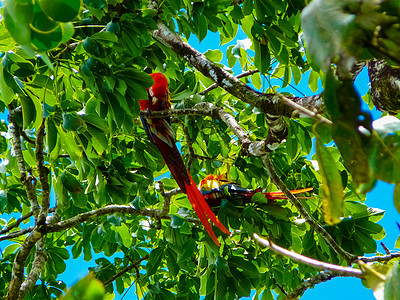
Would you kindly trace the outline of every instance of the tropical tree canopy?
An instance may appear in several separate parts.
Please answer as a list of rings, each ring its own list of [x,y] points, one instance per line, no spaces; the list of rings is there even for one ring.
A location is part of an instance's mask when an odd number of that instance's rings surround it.
[[[385,213],[377,202],[372,208],[365,205],[366,193],[373,190],[378,180],[394,184],[400,183],[400,122],[396,114],[400,111],[400,6],[398,1],[307,0],[167,0],[161,1],[133,0],[5,0],[2,6],[0,84],[0,110],[8,114],[8,120],[0,122],[0,240],[2,244],[0,270],[0,297],[7,299],[54,299],[63,295],[64,299],[111,299],[135,284],[137,296],[144,299],[233,299],[254,295],[254,299],[296,299],[316,284],[340,276],[359,277],[378,299],[396,299],[400,283],[396,252],[377,253],[377,241],[385,236],[385,229],[377,223]],[[148,138],[139,118],[170,117],[178,148],[196,185],[209,174],[221,176],[232,186],[254,191],[248,202],[227,189],[220,189],[221,201],[211,208],[231,234],[227,235],[214,226],[220,247],[210,238],[168,169],[158,149]],[[167,111],[140,111],[139,101],[149,97],[147,89],[155,83],[149,73],[160,72],[167,76],[172,109]],[[89,274],[68,291],[65,283],[59,280],[70,260],[82,257],[88,262],[93,260],[93,253],[101,254]],[[190,46],[188,39],[204,40],[211,32],[220,36],[220,45],[228,45],[226,52],[216,48],[202,53]],[[362,69],[368,69],[370,89],[361,99],[352,84]],[[372,123],[370,113],[361,109],[362,101],[383,112],[382,117]],[[296,94],[284,92],[283,88],[301,83],[317,94],[306,96],[298,86]],[[264,194],[279,190],[284,194],[270,202]],[[400,210],[399,189],[397,185],[393,197],[395,206]],[[313,189],[295,196],[289,190]],[[246,39],[236,39],[238,32],[245,35]]]

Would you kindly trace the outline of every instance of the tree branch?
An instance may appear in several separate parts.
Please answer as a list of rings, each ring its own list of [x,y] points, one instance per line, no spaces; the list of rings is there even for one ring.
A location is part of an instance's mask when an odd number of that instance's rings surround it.
[[[24,187],[27,194],[28,199],[31,205],[31,209],[36,220],[37,215],[39,211],[39,205],[37,199],[36,191],[33,183],[32,182],[33,178],[27,175],[27,172],[25,166],[25,161],[23,156],[20,137],[21,137],[21,130],[19,126],[15,123],[14,118],[15,113],[21,108],[16,108],[18,109],[11,110],[9,115],[10,123],[10,131],[13,138],[13,149],[17,159],[18,168],[21,176],[20,179]]]
[[[236,76],[237,79],[242,78],[248,76],[250,76],[254,74],[259,72],[259,70],[257,69],[253,70],[250,70],[242,73]],[[213,84],[199,93],[199,95],[204,95],[212,90],[217,88],[219,84],[215,83]]]
[[[193,142],[191,138],[188,130],[186,126],[183,126],[183,130],[186,138],[186,141],[188,148],[189,155],[187,163],[187,169],[190,170],[191,165],[193,162],[195,158],[195,154],[193,146]]]
[[[170,201],[172,196],[170,193],[168,194],[165,192],[164,185],[162,181],[160,181],[158,182],[160,194],[162,195],[164,199],[163,206],[161,213],[161,216],[165,216],[168,215],[170,207]]]
[[[48,178],[49,170],[44,164],[44,146],[45,122],[45,118],[43,118],[41,125],[38,130],[36,141],[36,158],[38,171],[39,175],[39,179],[41,184],[41,195],[42,201],[40,210],[38,218],[38,224],[41,225],[45,223],[47,216],[49,212],[50,198],[50,188]]]
[[[133,269],[137,269],[141,262],[149,258],[149,255],[146,255],[136,262],[131,264],[107,280],[103,282],[103,285],[106,286],[114,281],[121,276]]]
[[[298,104],[282,94],[278,94],[279,98],[287,104],[295,109],[298,113],[306,115],[306,116],[314,118],[324,123],[331,125],[333,124],[332,121],[329,120],[322,116],[321,115],[309,110]]]
[[[29,274],[23,283],[22,282],[21,288],[19,294],[19,299],[23,299],[25,295],[36,283],[39,278],[40,274],[47,259],[45,244],[44,237],[43,237],[37,241],[36,246],[36,250],[34,259],[32,265],[32,267]]]
[[[371,262],[387,262],[393,259],[395,259],[400,258],[400,252],[396,252],[398,253],[393,253],[389,255],[378,256],[366,257],[361,257],[358,259],[366,263]]]
[[[3,235],[4,234],[19,226],[21,223],[33,216],[33,212],[31,212],[26,215],[25,215],[20,218],[14,223],[9,226],[8,226],[0,231],[0,235]],[[56,208],[54,207],[49,209],[49,213],[51,213],[55,212]],[[0,237],[1,240],[1,236]]]
[[[328,232],[310,216],[306,210],[297,199],[290,191],[279,177],[276,172],[269,154],[268,153],[262,157],[263,162],[267,169],[270,176],[271,180],[285,195],[288,199],[296,208],[300,214],[313,229],[322,236],[325,240],[335,251],[337,253],[343,257],[348,263],[352,263],[358,259],[356,256],[346,251],[336,243],[336,242]]]
[[[337,277],[340,275],[334,275],[330,273],[326,272],[322,272],[317,275],[313,277],[309,278],[300,284],[289,294],[283,299],[286,300],[291,300],[300,298],[304,293],[307,289],[314,288],[315,285],[324,282],[328,281],[335,277]]]
[[[16,255],[13,265],[11,280],[9,284],[8,289],[5,300],[15,300],[20,299],[19,294],[22,282],[23,282],[25,262],[27,257],[29,254],[32,248],[42,237],[42,233],[38,231],[34,228],[30,235],[29,235],[21,246]]]
[[[341,276],[351,277],[355,277],[363,279],[364,277],[363,273],[361,270],[348,267],[344,267],[339,265],[336,265],[320,261],[301,255],[297,253],[283,248],[267,240],[260,238],[255,232],[253,235],[257,242],[269,248],[276,253],[284,256],[296,261],[313,267],[317,269],[323,270],[327,270],[334,274]]]
[[[153,32],[153,37],[160,42],[165,45],[185,59],[205,76],[211,79],[222,88],[231,94],[254,107],[256,107],[266,114],[268,120],[271,116],[275,116],[274,121],[274,126],[269,128],[271,132],[269,141],[272,143],[283,140],[287,133],[286,124],[281,116],[286,116],[291,117],[292,113],[295,109],[278,100],[276,94],[269,94],[261,93],[251,88],[234,76],[218,66],[213,62],[209,60],[201,53],[183,41],[178,35],[173,32],[163,23],[158,23],[158,29]],[[318,103],[322,105],[321,97],[308,97],[308,100],[304,99],[300,105],[306,104],[308,109],[312,111],[319,111]],[[296,102],[301,98],[293,97],[292,100]],[[279,132],[273,132],[275,128],[279,129]]]

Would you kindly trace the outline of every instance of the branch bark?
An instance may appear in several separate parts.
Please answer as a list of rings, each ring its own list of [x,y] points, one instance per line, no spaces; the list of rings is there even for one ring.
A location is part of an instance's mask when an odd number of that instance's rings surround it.
[[[389,255],[378,256],[366,257],[361,257],[358,259],[366,263],[371,262],[387,262],[393,259],[395,259],[400,258],[400,252],[396,252],[398,253],[393,253]]]
[[[337,277],[340,275],[334,275],[328,272],[322,272],[317,275],[306,280],[300,284],[290,293],[283,299],[286,300],[291,300],[300,298],[303,295],[306,290],[312,288],[317,284],[328,281],[335,277]]]
[[[23,282],[25,262],[31,250],[38,241],[42,238],[43,234],[36,229],[36,226],[31,233],[26,239],[18,251],[15,258],[13,266],[12,274],[5,300],[15,300],[20,299],[19,294],[22,282]]]
[[[19,294],[19,299],[23,299],[25,295],[36,283],[39,278],[40,274],[47,259],[44,237],[41,238],[41,239],[37,241],[36,245],[36,249],[35,256],[33,261],[31,270],[30,270],[29,274],[23,283],[22,282],[21,288]]]
[[[344,267],[339,265],[336,265],[320,261],[301,255],[297,253],[283,248],[267,240],[261,238],[256,234],[254,232],[254,237],[256,241],[265,246],[269,248],[276,253],[287,257],[298,262],[308,265],[321,270],[327,270],[334,274],[341,276],[351,277],[364,278],[363,272],[361,270],[348,267]]]
[[[13,138],[13,148],[15,155],[17,159],[18,168],[20,173],[20,179],[22,183],[27,194],[28,199],[31,205],[31,209],[36,221],[37,215],[39,212],[39,205],[37,199],[36,191],[34,185],[35,179],[27,175],[27,170],[26,170],[24,157],[22,152],[21,139],[20,141],[21,133],[21,129],[14,120],[14,115],[18,112],[20,108],[16,108],[18,109],[11,110],[9,118],[10,122],[10,131]]]
[[[261,93],[251,88],[234,76],[218,66],[213,62],[209,60],[201,53],[182,40],[178,35],[173,32],[163,23],[158,23],[158,29],[153,32],[153,37],[158,41],[165,45],[185,59],[205,76],[211,79],[222,88],[231,94],[254,107],[256,107],[266,114],[270,132],[269,143],[280,142],[286,137],[287,132],[285,123],[282,116],[286,116],[291,117],[294,110],[293,108],[280,101],[276,94],[269,94]],[[321,101],[321,95],[301,98],[297,97],[292,97],[291,99],[311,111],[323,109],[323,101]]]
[[[270,176],[271,180],[285,195],[288,199],[296,208],[300,214],[313,229],[322,236],[325,240],[332,248],[337,253],[343,257],[348,263],[352,263],[356,261],[358,257],[346,251],[336,243],[336,242],[328,232],[310,216],[306,210],[297,199],[290,191],[279,177],[276,172],[269,154],[265,154],[262,158],[264,164],[267,169]]]
[[[121,276],[133,269],[137,269],[141,262],[149,258],[149,255],[146,255],[136,262],[131,264],[107,280],[103,282],[103,285],[106,286],[114,281]],[[137,272],[138,274],[140,273],[138,272]]]
[[[44,161],[44,145],[45,123],[45,118],[43,118],[41,125],[38,130],[36,141],[36,159],[39,176],[39,178],[41,185],[41,196],[42,200],[41,207],[39,212],[38,221],[38,226],[45,224],[46,218],[49,212],[50,198],[50,188],[48,179],[49,169],[45,166]]]

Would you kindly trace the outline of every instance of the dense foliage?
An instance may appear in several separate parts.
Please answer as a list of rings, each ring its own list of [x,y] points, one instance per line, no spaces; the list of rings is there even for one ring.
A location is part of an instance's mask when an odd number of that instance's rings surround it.
[[[197,0],[168,0],[155,2],[142,0],[39,0],[6,0],[2,7],[0,83],[0,109],[9,113],[9,120],[0,123],[0,183],[1,241],[9,241],[2,250],[0,269],[0,297],[8,299],[53,299],[65,293],[64,299],[97,299],[123,293],[134,283],[139,297],[145,299],[207,299],[238,299],[256,291],[255,299],[264,299],[299,297],[310,286],[337,276],[361,277],[379,299],[383,292],[389,298],[398,288],[398,265],[392,261],[396,254],[366,259],[365,254],[377,254],[376,242],[385,236],[385,230],[377,223],[384,213],[380,208],[368,208],[364,203],[367,192],[373,189],[377,179],[396,184],[400,181],[400,122],[396,116],[381,118],[373,128],[369,113],[360,109],[361,100],[351,84],[361,68],[368,65],[371,77],[378,76],[368,64],[380,59],[388,71],[386,90],[380,93],[380,109],[385,110],[385,97],[398,95],[400,77],[396,77],[399,47],[399,5],[397,1],[315,0],[311,2],[299,0]],[[146,89],[152,85],[151,72],[163,72],[168,78],[173,110],[169,112],[183,158],[197,183],[208,174],[227,174],[230,180],[245,188],[269,191],[283,190],[290,198],[269,203],[260,192],[248,203],[226,199],[214,211],[231,232],[229,237],[215,229],[221,243],[219,249],[200,225],[185,195],[180,193],[156,147],[148,139],[139,121],[140,109],[138,100],[148,98]],[[56,277],[65,272],[68,261],[83,256],[85,261],[91,261],[93,253],[104,253],[91,273],[66,294],[66,285]],[[194,34],[201,42],[209,32],[219,33],[221,45],[229,44],[226,53],[214,48],[201,55],[187,45],[187,40]],[[282,88],[303,82],[306,73],[309,87],[316,93],[321,82],[324,93],[302,97],[280,92]],[[292,254],[281,256],[274,245],[317,260],[337,265],[337,271],[295,260]],[[297,199],[289,195],[288,190],[312,187],[313,191]],[[363,99],[373,108],[377,100],[369,92]],[[257,235],[272,244],[269,248],[258,245]],[[248,39],[235,40],[238,31],[243,31]],[[280,78],[281,86],[271,85],[271,78]],[[233,69],[243,73],[240,80],[233,76]],[[399,194],[395,188],[395,205],[399,207]],[[392,105],[384,114],[397,112]],[[216,81],[220,87],[209,88]],[[346,265],[354,266],[353,274]]]

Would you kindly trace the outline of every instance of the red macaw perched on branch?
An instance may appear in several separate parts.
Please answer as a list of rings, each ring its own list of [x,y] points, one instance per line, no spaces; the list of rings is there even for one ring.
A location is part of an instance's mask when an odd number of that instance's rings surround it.
[[[186,168],[174,140],[175,135],[170,125],[170,118],[145,118],[141,117],[142,124],[150,140],[156,145],[163,157],[165,162],[180,188],[187,196],[192,206],[200,220],[216,245],[221,246],[207,218],[208,217],[223,232],[230,235],[230,233],[215,215],[207,204],[203,196],[200,192]],[[170,109],[171,105],[168,88],[168,83],[166,77],[160,73],[154,73],[150,74],[155,82],[148,90],[148,99],[144,100],[139,100],[140,104],[141,110],[156,111],[160,111]]]
[[[236,197],[242,199],[245,203],[249,203],[253,195],[259,192],[261,192],[261,188],[255,190],[251,190],[243,188],[238,185],[231,183],[227,180],[226,174],[221,175],[217,175],[209,174],[200,182],[199,187],[200,191],[203,195],[210,207],[220,206],[222,198]],[[287,199],[283,192],[279,191],[277,192],[273,192],[263,193],[267,199],[269,203],[274,202],[278,199]],[[314,190],[310,187],[311,188],[307,188],[296,190],[292,190],[291,194],[297,194],[306,192]]]

